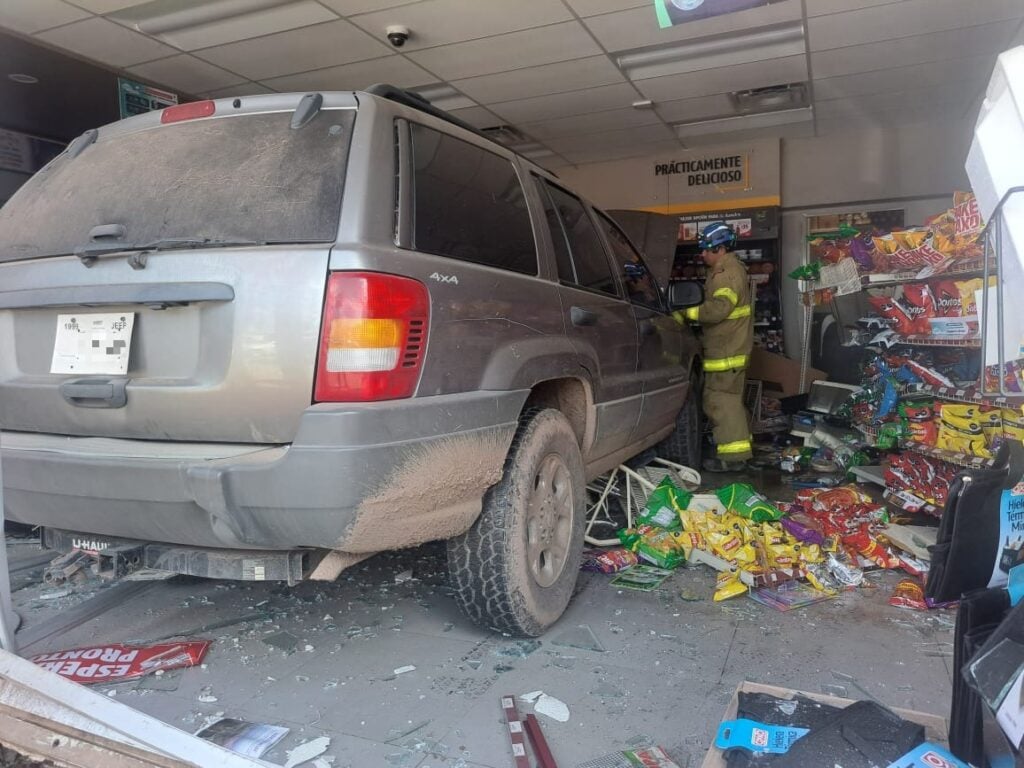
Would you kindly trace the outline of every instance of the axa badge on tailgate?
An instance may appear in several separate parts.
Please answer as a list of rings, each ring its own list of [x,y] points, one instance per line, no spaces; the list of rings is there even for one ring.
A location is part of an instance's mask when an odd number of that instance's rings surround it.
[[[970,768],[969,764],[960,760],[943,748],[926,742],[887,767],[890,768]]]
[[[746,719],[721,722],[715,741],[715,746],[721,750],[744,749],[756,753],[782,754],[788,751],[792,744],[808,733],[808,729],[795,727],[769,725]]]

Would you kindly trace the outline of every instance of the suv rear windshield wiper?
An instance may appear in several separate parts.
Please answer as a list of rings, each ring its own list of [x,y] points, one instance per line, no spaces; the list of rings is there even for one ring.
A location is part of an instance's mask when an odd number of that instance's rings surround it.
[[[215,247],[246,246],[257,246],[265,243],[249,240],[238,240],[207,238],[164,238],[144,244],[120,243],[94,243],[76,248],[74,252],[83,262],[92,263],[101,255],[122,252],[136,252]]]

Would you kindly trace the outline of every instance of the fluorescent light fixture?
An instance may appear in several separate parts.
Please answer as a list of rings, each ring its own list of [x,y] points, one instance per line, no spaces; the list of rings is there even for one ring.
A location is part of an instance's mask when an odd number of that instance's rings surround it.
[[[642,100],[634,101],[631,106],[635,109],[641,110],[646,109],[651,109],[655,106],[653,100],[648,99],[646,100]]]
[[[426,99],[435,107],[448,111],[477,106],[477,104],[448,83],[436,83],[428,85],[415,87],[409,89]]]
[[[808,88],[806,83],[791,83],[786,84],[733,92],[728,95],[738,114],[746,114],[759,113],[776,110],[793,109],[809,106]]]
[[[219,22],[265,10],[294,3],[297,0],[152,0],[147,3],[127,9],[114,15],[121,22],[131,24],[136,30],[152,36],[158,36],[188,28]]]
[[[796,109],[782,110],[750,115],[744,115],[685,123],[678,123],[673,126],[677,136],[681,139],[718,133],[722,134],[745,130],[768,128],[811,121],[813,117],[813,109],[809,107]]]
[[[704,39],[630,51],[619,54],[616,59],[617,65],[630,79],[635,80],[700,71],[715,68],[805,54],[805,31],[802,22],[793,22]]]

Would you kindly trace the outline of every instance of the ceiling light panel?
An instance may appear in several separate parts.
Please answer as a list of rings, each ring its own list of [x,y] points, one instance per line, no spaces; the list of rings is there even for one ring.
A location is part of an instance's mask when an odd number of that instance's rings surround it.
[[[751,31],[643,49],[619,54],[616,58],[619,67],[632,81],[688,73],[741,64],[765,61],[784,57],[805,55],[805,37],[803,24],[798,22]]]
[[[538,66],[531,66],[506,72],[457,80],[452,83],[468,95],[479,100],[494,102],[506,101],[625,82],[624,76],[604,54]]]
[[[673,126],[677,136],[685,142],[688,138],[692,137],[746,130],[760,129],[805,122],[813,120],[813,108],[807,107],[800,109],[785,110],[753,115],[747,115],[678,124]]]
[[[739,90],[765,87],[785,83],[806,81],[808,77],[806,55],[799,55],[714,69],[636,81],[635,86],[645,97],[653,99],[658,104],[668,101],[727,93]]]
[[[449,84],[445,83],[435,83],[410,89],[429,101],[435,107],[445,110],[454,110],[474,106],[474,102]]]
[[[111,19],[184,50],[195,50],[290,30],[337,19],[335,14],[314,0],[201,0],[155,0],[146,4],[109,15]]]

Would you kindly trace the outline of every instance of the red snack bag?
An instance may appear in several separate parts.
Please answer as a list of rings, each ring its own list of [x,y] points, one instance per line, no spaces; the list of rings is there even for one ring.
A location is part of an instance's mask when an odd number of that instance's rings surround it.
[[[899,304],[903,306],[913,321],[916,335],[930,335],[932,329],[928,319],[937,316],[935,300],[929,287],[926,283],[912,283],[903,286],[903,296],[901,300],[897,300]]]
[[[931,287],[935,303],[937,317],[963,317],[963,297],[955,281],[947,280],[936,283]]]
[[[915,324],[907,309],[889,297],[869,297],[869,301],[878,313],[884,318],[893,322],[894,329],[901,335],[910,335],[914,333]]]
[[[868,524],[864,523],[856,533],[845,536],[843,540],[845,544],[856,549],[859,554],[884,569],[896,569],[901,567],[900,560],[892,552],[882,545],[871,536]]]
[[[890,605],[898,607],[905,607],[917,610],[928,610],[928,606],[925,600],[922,586],[916,581],[912,579],[904,579],[897,584],[892,595],[889,600]]]

